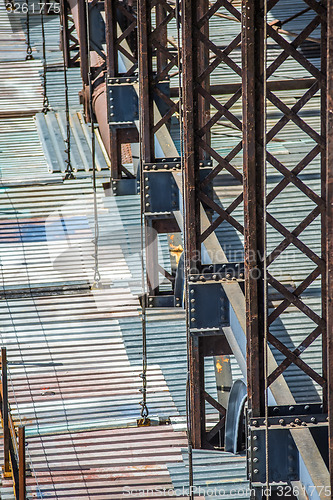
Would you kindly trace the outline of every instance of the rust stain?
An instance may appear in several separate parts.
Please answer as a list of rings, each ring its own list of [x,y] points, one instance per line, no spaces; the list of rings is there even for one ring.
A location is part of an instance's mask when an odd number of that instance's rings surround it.
[[[183,247],[180,245],[176,246],[172,243],[174,239],[175,235],[170,235],[171,244],[170,242],[171,255],[174,257],[175,257],[177,265],[179,264],[179,262],[181,255],[183,252]]]

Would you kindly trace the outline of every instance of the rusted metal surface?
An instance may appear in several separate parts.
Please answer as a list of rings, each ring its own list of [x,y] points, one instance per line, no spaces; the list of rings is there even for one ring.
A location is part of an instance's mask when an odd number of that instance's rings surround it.
[[[332,73],[333,63],[333,6],[331,2],[327,2],[327,89],[327,132],[326,183],[326,196],[327,202],[326,206],[327,210],[326,219],[326,234],[327,238],[326,243],[326,253],[327,259],[326,263],[327,277],[327,373],[328,377],[327,386],[327,397],[329,421],[329,432],[328,436],[329,442],[329,464],[331,487],[333,492],[333,427],[332,423],[333,419],[333,319],[333,238],[332,230],[333,226],[333,146],[332,142],[333,132],[333,77]]]
[[[263,79],[264,69],[264,45],[263,22],[259,14],[263,11],[263,2],[255,4],[252,0],[244,3],[243,18],[242,46],[243,52],[243,135],[244,173],[244,193],[245,265],[246,273],[245,280],[247,335],[248,399],[254,416],[263,414],[265,401],[264,352],[264,281],[257,276],[263,276],[263,263],[261,257],[265,251],[265,237],[263,225],[263,193],[265,189],[264,156],[263,146],[265,109]]]
[[[244,95],[246,105],[253,107],[249,111],[246,131],[249,135],[253,126],[253,137],[247,135],[245,142],[244,166],[247,177],[245,185],[245,212],[247,223],[246,257],[248,277],[247,286],[248,308],[254,308],[248,317],[249,373],[253,378],[249,394],[256,394],[252,409],[257,414],[263,414],[264,400],[263,391],[254,392],[254,387],[260,386],[260,381],[264,380],[264,355],[262,338],[263,326],[257,323],[265,314],[262,288],[264,283],[262,258],[266,259],[267,267],[276,259],[292,244],[316,264],[310,273],[292,294],[268,271],[266,276],[270,286],[282,294],[283,300],[268,316],[269,329],[291,303],[312,320],[314,329],[293,353],[268,330],[268,341],[286,356],[284,362],[268,377],[268,386],[293,362],[325,390],[325,361],[322,373],[317,373],[298,357],[322,333],[323,341],[323,354],[325,350],[325,319],[298,298],[312,283],[323,275],[323,267],[324,245],[321,255],[311,249],[311,245],[305,245],[298,237],[317,217],[325,219],[323,200],[325,192],[319,197],[301,180],[297,176],[300,172],[305,171],[308,164],[321,154],[324,163],[326,154],[320,150],[324,147],[325,129],[320,130],[306,123],[306,119],[301,119],[297,114],[320,89],[325,101],[324,66],[321,72],[302,55],[296,54],[290,44],[268,25],[267,29],[270,37],[284,48],[284,54],[271,63],[267,70],[267,77],[270,77],[288,54],[305,67],[311,76],[316,78],[315,83],[298,101],[291,110],[271,90],[267,89],[267,99],[282,112],[282,118],[271,128],[267,132],[267,144],[284,128],[287,119],[292,120],[301,131],[312,138],[313,147],[308,153],[304,152],[303,157],[292,172],[276,159],[268,147],[266,153],[268,162],[286,177],[267,193],[267,205],[272,206],[275,199],[291,182],[316,204],[314,209],[291,231],[278,221],[272,214],[269,207],[265,215],[264,198],[263,172],[258,171],[258,165],[262,164],[263,151],[263,128],[261,124],[264,104],[262,100],[263,90],[258,87],[251,89],[251,78],[248,93]],[[263,235],[266,230],[264,215],[268,223],[285,238],[266,256],[263,240]],[[312,22],[299,35],[298,44],[321,23],[325,23],[324,19],[325,13],[324,9],[320,9],[319,15],[314,15]],[[248,32],[263,32],[263,22],[258,15],[253,15]],[[253,110],[258,107],[258,102],[262,104],[259,114],[253,123]],[[258,58],[258,53],[263,53],[263,40],[261,45],[252,56]],[[245,52],[252,46],[256,50],[256,45],[246,43],[244,47]],[[262,80],[263,68],[256,65]],[[325,293],[322,293],[323,310],[325,310]],[[249,146],[256,147],[257,151],[247,150]],[[259,275],[259,280],[254,275],[254,269]],[[246,11],[251,13],[251,4]],[[247,67],[250,72],[250,58]],[[321,111],[325,116],[325,106]]]

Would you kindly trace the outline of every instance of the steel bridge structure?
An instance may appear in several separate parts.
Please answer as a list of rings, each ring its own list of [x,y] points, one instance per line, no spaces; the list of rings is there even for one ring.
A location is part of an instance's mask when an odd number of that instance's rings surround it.
[[[189,473],[190,485],[192,453],[246,455],[246,478],[250,491],[249,495],[229,498],[332,498],[333,480],[333,35],[333,3],[326,0],[60,0],[61,45],[68,74],[81,71],[82,130],[91,129],[93,162],[103,154],[108,162],[103,174],[103,191],[130,215],[135,199],[140,200],[136,217],[141,225],[142,251],[144,282],[140,297],[144,345],[142,419],[137,421],[141,431],[153,432],[154,422],[145,411],[149,405],[145,352],[150,343],[145,331],[155,313],[161,342],[169,334],[164,315],[185,314],[187,363],[185,379]],[[215,391],[209,388],[213,360]],[[46,127],[42,114],[37,120],[41,129]],[[47,150],[47,133],[40,132]],[[98,133],[96,157],[94,127]]]

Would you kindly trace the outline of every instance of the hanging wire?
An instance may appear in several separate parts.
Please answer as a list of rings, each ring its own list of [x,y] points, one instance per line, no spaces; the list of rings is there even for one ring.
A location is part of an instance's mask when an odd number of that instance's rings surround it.
[[[65,142],[66,146],[65,153],[67,154],[66,163],[66,168],[64,178],[64,180],[75,179],[74,171],[71,162],[71,133],[70,122],[69,99],[69,92],[67,74],[67,70],[65,52],[65,46],[64,27],[61,23],[61,37],[63,48],[62,52],[63,54],[63,65],[64,79],[65,101],[66,127],[66,138]],[[64,9],[64,2],[61,2],[61,8]],[[62,13],[62,18],[65,19],[64,12]]]
[[[185,287],[184,294],[184,298],[186,314],[186,332],[187,354],[187,369],[186,392],[186,420],[187,438],[188,458],[189,470],[188,468],[189,499],[194,500],[194,490],[193,457],[192,434],[192,429],[191,416],[192,412],[191,403],[190,365],[190,332],[189,327],[190,323],[189,310],[186,306],[189,302],[188,277],[189,275],[187,251],[187,244],[186,231],[184,231],[184,271],[185,275],[184,280]],[[177,36],[178,76],[179,104],[179,119],[180,141],[180,158],[182,177],[182,192],[183,206],[184,228],[187,228],[188,220],[185,198],[185,187],[186,183],[185,179],[184,156],[184,144],[183,121],[184,116],[183,109],[182,77],[181,64],[181,23],[180,0],[176,0],[175,4],[176,14]]]
[[[43,107],[42,112],[46,114],[50,109],[49,105],[49,101],[47,95],[47,72],[46,49],[46,41],[44,23],[44,8],[45,4],[40,4],[41,25],[42,37],[42,46],[43,68]]]
[[[140,376],[142,380],[142,387],[140,390],[142,394],[142,399],[139,403],[141,407],[141,420],[139,421],[139,425],[146,426],[150,425],[149,412],[147,404],[147,365],[148,361],[147,348],[147,313],[146,315],[147,301],[146,272],[145,263],[145,230],[144,199],[143,187],[144,185],[143,152],[142,146],[143,140],[142,130],[143,132],[142,113],[140,109],[140,115],[139,120],[140,124],[139,129],[139,135],[140,161],[139,165],[140,171],[140,185],[141,189],[140,198],[140,219],[141,253],[140,253],[142,297],[141,304],[141,315],[142,337],[142,372]],[[140,66],[138,69],[140,75]]]
[[[264,249],[263,262],[263,275],[264,297],[264,369],[265,415],[265,457],[266,479],[266,497],[269,498],[269,443],[268,434],[269,430],[268,425],[268,327],[268,294],[267,271],[267,263],[266,259],[267,249],[267,150],[266,152],[267,144],[267,11],[267,0],[264,0],[263,31],[264,42],[263,53],[263,96],[264,100],[263,119],[263,204],[263,210],[264,240],[263,245]]]
[[[27,39],[27,45],[26,56],[26,60],[33,60],[31,43],[30,40],[30,14],[29,12],[30,8],[29,4],[29,0],[26,0],[27,11],[26,15],[26,19]]]
[[[89,95],[89,108],[91,127],[91,149],[92,171],[93,196],[94,214],[94,237],[93,241],[94,245],[94,281],[91,289],[97,289],[102,288],[101,278],[99,270],[99,252],[98,248],[99,234],[98,207],[97,200],[96,168],[95,141],[94,113],[93,112],[93,88],[92,73],[90,49],[90,37],[89,14],[89,1],[85,0],[87,30],[88,64],[88,73]]]

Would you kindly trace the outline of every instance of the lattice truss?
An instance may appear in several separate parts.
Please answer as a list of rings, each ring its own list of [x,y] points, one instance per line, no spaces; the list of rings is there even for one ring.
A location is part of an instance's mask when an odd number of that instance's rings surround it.
[[[324,377],[320,369],[321,351],[325,351],[325,338],[323,338],[323,349],[318,341],[316,352],[314,342],[320,336],[325,337],[325,230],[325,122],[319,116],[325,117],[325,56],[321,61],[321,53],[325,55],[326,8],[314,0],[296,1],[293,12],[302,14],[286,25],[283,21],[291,16],[287,1],[268,1],[267,41],[273,48],[268,58],[266,78],[268,82],[289,77],[306,79],[309,88],[291,92],[267,90],[267,218],[267,279],[272,292],[268,321],[268,342],[278,354],[279,366],[269,376],[269,385],[291,365],[296,366],[320,386],[325,387],[325,364],[323,368]],[[286,328],[296,330],[297,346],[286,335]],[[303,379],[303,375],[297,369],[297,376]],[[293,21],[295,29],[289,27]]]
[[[241,60],[241,12],[239,3],[220,0],[214,3],[198,2],[196,10],[196,20],[193,25],[194,53],[198,56],[194,68],[194,107],[200,110],[195,126],[196,157],[202,167],[207,164],[207,160],[213,160],[213,167],[210,173],[202,179],[197,192],[199,199],[212,214],[212,224],[203,231],[200,238],[200,244],[218,228],[222,246],[230,255],[231,251],[222,233],[231,233],[233,240],[238,240],[243,236],[242,205],[243,200],[242,185],[242,111],[241,104],[242,90],[241,79],[242,75]],[[219,186],[224,186],[224,204],[218,198],[212,199],[207,193],[207,188],[212,181],[219,192]],[[212,27],[216,36],[211,37]],[[236,260],[234,255],[230,260]],[[225,196],[227,192],[231,196]]]
[[[104,2],[107,10],[106,25],[106,37],[110,40],[107,46],[109,50],[108,58],[109,60],[109,74],[111,77],[122,76],[132,76],[136,73],[138,68],[137,53],[137,23],[136,6],[125,0]],[[127,63],[126,67],[119,65],[119,54],[125,59]]]
[[[325,209],[324,167],[325,163],[325,129],[320,114],[325,118],[325,58],[321,59],[321,53],[325,53],[325,32],[326,8],[315,0],[297,0],[291,5],[288,0],[270,0],[267,5],[267,176],[267,277],[270,295],[268,340],[280,365],[269,377],[269,385],[289,367],[297,371],[294,383],[301,383],[305,373],[321,387],[325,386],[325,375],[321,370],[322,347],[318,338],[325,333],[325,255],[325,231],[321,232]],[[230,260],[240,260],[237,244],[241,241],[244,233],[243,218],[242,127],[242,72],[241,49],[242,7],[240,2],[222,0],[212,3],[197,1],[192,13],[195,17],[193,37],[194,52],[197,56],[194,66],[194,108],[202,111],[195,116],[195,144],[197,160],[213,159],[213,170],[197,185],[197,195],[211,216],[211,224],[200,234],[200,244],[215,230]],[[211,199],[204,190],[212,180],[218,195]],[[209,26],[219,22],[216,39],[211,37]],[[237,253],[230,251],[230,240]],[[289,337],[291,331],[297,334]],[[313,350],[305,350],[311,345]]]
[[[62,41],[65,59],[65,63],[67,68],[74,67],[80,67],[80,60],[79,43],[73,19],[70,8],[67,2],[64,0],[61,4],[61,15],[62,37]]]
[[[162,155],[153,148],[154,136],[165,124],[170,128],[171,118],[179,118],[179,98],[171,99],[168,82],[172,79],[174,86],[178,86],[179,57],[177,39],[176,5],[162,0],[140,0],[139,4],[142,16],[142,46],[141,50],[146,51],[147,58],[143,58],[141,66],[144,92],[149,98],[149,109],[142,109],[145,116],[143,133],[150,136],[150,152],[145,155],[145,161],[152,162]],[[154,108],[153,101],[157,104]]]
[[[180,166],[178,157],[179,153],[173,149],[173,153],[176,157],[168,158],[163,149],[163,143],[165,139],[159,144],[159,134],[164,134],[166,126],[169,131],[173,126],[175,131],[179,131],[179,96],[171,98],[170,83],[172,79],[173,86],[178,88],[179,68],[179,54],[177,40],[177,24],[180,20],[177,16],[176,5],[169,3],[164,0],[138,0],[139,37],[139,73],[142,149],[143,170],[154,169],[159,170],[158,166],[153,164],[161,159],[173,161],[173,167],[166,162],[166,168],[174,169],[176,165]],[[144,203],[145,213],[149,214],[145,217],[146,233],[147,257],[147,268],[153,269],[148,275],[148,281],[149,293],[158,294],[159,288],[152,284],[159,281],[155,273],[160,274],[172,284],[174,283],[174,277],[159,264],[152,264],[157,258],[156,234],[147,228],[151,225],[150,214],[150,204]]]

